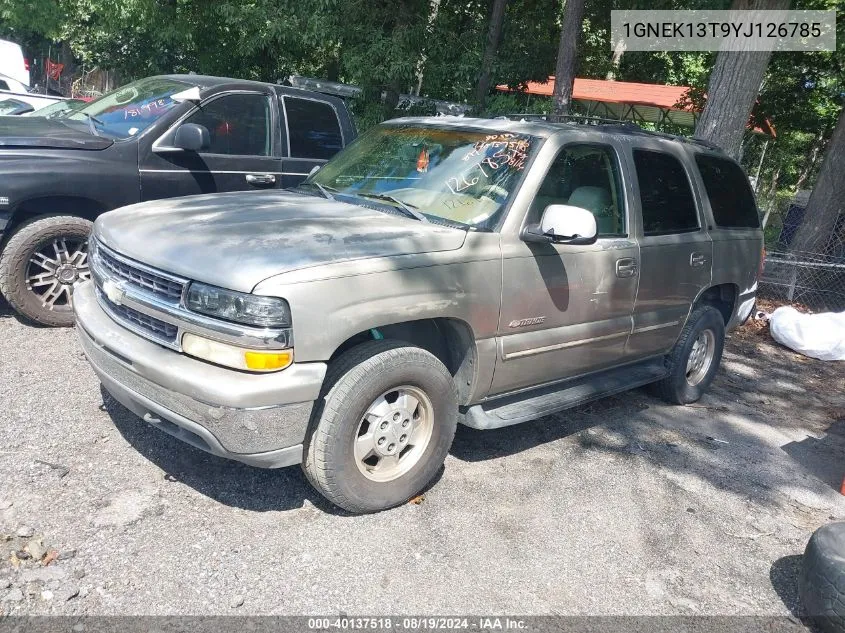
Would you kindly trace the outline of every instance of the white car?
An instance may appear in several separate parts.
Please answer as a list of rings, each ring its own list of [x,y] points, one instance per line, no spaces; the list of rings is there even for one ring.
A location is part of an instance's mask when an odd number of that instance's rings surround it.
[[[28,61],[24,56],[20,45],[9,41],[0,39],[0,73],[6,77],[11,79],[20,84],[26,86],[30,86],[30,74]]]
[[[65,98],[51,95],[33,93],[22,83],[4,74],[0,74],[0,101],[11,99],[24,102],[31,105],[34,111],[62,100]]]

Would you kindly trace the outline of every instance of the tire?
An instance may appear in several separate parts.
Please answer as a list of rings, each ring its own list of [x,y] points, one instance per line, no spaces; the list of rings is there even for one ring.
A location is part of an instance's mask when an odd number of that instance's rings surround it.
[[[11,236],[0,254],[0,291],[12,307],[23,316],[39,324],[51,326],[73,326],[72,293],[73,285],[90,277],[87,265],[87,257],[83,256],[93,224],[84,218],[62,215],[48,215],[37,217],[22,223]],[[41,261],[53,258],[52,263],[43,266],[33,261],[33,257]],[[52,281],[49,266],[55,267]],[[44,254],[44,259],[39,258],[38,253]],[[28,278],[37,279],[31,283]]]
[[[829,633],[845,633],[845,522],[835,522],[819,528],[811,537],[804,552],[799,580],[799,595],[807,615],[823,630]]]
[[[303,469],[310,483],[333,504],[352,513],[372,513],[405,503],[429,484],[442,466],[453,440],[457,424],[458,405],[454,380],[444,365],[432,354],[420,348],[398,341],[381,340],[364,343],[347,351],[329,366],[322,396],[315,409],[305,443]],[[427,436],[428,440],[402,445],[399,425],[408,420],[404,412],[397,417],[393,407],[399,407],[400,400],[384,405],[395,394],[401,393],[405,403],[404,395],[412,395],[420,404],[412,413],[410,438]],[[384,444],[374,445],[379,440],[374,436],[369,463],[358,456],[356,442],[364,442],[371,431],[374,435],[391,433]],[[391,461],[392,456],[378,454],[395,446],[397,461]],[[393,479],[381,481],[373,480],[393,472],[399,473]],[[387,431],[380,430],[387,423]]]
[[[670,375],[654,385],[658,395],[668,402],[681,405],[693,403],[699,400],[711,383],[718,369],[723,352],[725,333],[725,325],[723,317],[715,307],[703,305],[694,309],[667,359]],[[689,368],[690,357],[696,347],[696,342],[709,336],[707,344],[709,351],[705,355],[701,369],[690,373]]]

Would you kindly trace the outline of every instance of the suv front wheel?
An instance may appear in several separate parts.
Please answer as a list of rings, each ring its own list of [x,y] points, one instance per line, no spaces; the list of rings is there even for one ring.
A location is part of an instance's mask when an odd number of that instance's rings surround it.
[[[670,373],[666,378],[656,384],[657,394],[669,402],[676,404],[689,404],[698,401],[708,388],[718,370],[723,351],[725,335],[725,324],[722,314],[712,306],[703,305],[694,309],[667,360]]]
[[[435,476],[445,460],[456,430],[458,407],[454,381],[447,369],[436,357],[423,349],[399,341],[370,341],[348,350],[329,366],[324,393],[315,410],[306,443],[303,468],[310,482],[334,504],[350,512],[361,513],[380,511],[404,503],[422,490]]]

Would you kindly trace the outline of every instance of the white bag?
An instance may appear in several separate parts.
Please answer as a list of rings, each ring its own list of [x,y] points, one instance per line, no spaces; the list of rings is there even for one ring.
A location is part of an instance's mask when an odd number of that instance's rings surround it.
[[[845,360],[845,312],[837,313],[804,314],[789,305],[775,309],[769,320],[771,336],[778,342],[804,355],[823,360]]]

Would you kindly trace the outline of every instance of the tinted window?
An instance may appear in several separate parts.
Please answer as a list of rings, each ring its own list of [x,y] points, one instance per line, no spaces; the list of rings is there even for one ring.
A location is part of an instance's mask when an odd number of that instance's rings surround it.
[[[701,175],[703,183],[709,199],[715,222],[720,227],[743,227],[758,228],[760,224],[757,208],[749,182],[740,166],[729,160],[710,155],[697,154],[695,159]]]
[[[328,159],[344,147],[338,119],[333,107],[327,103],[312,100],[284,97],[284,103],[287,116],[290,150],[291,157],[320,159]]]
[[[566,204],[587,209],[593,213],[596,219],[598,234],[607,236],[622,235],[626,233],[624,204],[622,200],[617,158],[612,150],[606,147],[590,145],[574,145],[564,148],[554,161],[531,206],[529,222],[539,222],[544,209],[551,204]]]
[[[4,90],[9,91],[10,89],[7,82],[0,80],[0,90]]]
[[[666,153],[642,150],[634,150],[633,155],[639,185],[643,222],[644,234],[661,234],[688,231],[697,228],[699,224],[696,207],[685,169],[678,159]]]
[[[270,155],[271,144],[270,125],[270,102],[266,96],[255,94],[234,94],[218,98],[205,105],[185,121],[205,126],[210,132],[210,148],[203,153],[266,156]]]

